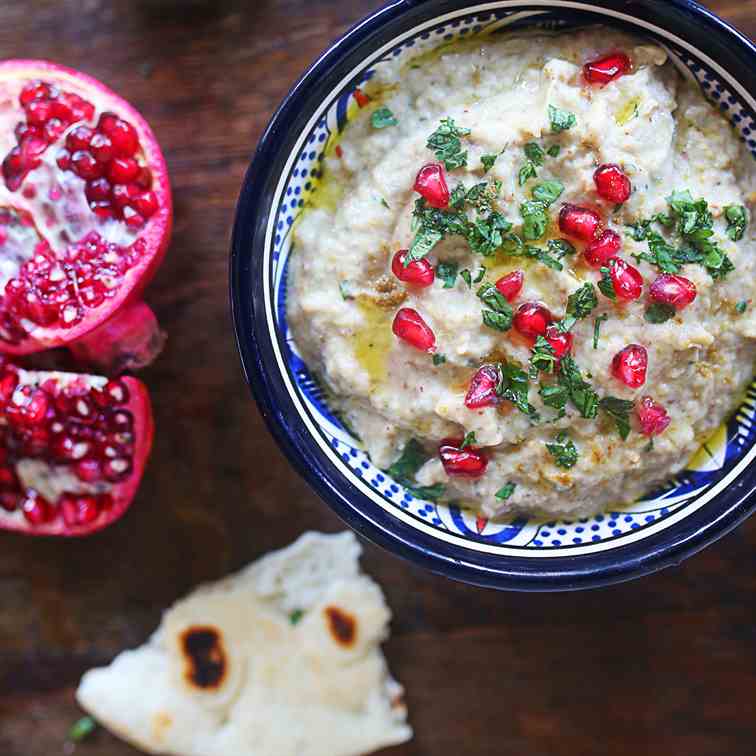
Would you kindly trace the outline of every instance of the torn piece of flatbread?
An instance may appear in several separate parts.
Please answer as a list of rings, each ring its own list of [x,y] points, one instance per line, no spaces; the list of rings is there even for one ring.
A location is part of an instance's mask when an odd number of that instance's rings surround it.
[[[379,585],[358,570],[361,547],[351,532],[334,535],[307,533],[285,549],[272,553],[218,583],[204,585],[168,610],[147,645],[121,654],[108,666],[85,673],[76,695],[81,706],[115,734],[150,753],[183,756],[356,756],[411,739],[402,687],[390,677],[379,643],[387,637],[390,614]]]

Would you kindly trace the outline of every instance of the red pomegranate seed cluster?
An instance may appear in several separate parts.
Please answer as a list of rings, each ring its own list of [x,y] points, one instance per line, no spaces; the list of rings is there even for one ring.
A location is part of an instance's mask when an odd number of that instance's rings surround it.
[[[101,115],[95,129],[85,125],[78,126],[66,135],[65,148],[60,151],[57,157],[58,166],[63,170],[70,170],[86,181],[85,194],[90,207],[97,216],[104,219],[114,217],[123,220],[129,227],[140,228],[158,209],[158,203],[155,193],[151,191],[152,177],[150,170],[140,164],[136,157],[140,147],[138,134],[129,122],[112,113],[106,112]]]
[[[124,406],[130,398],[124,382],[112,379],[101,389],[94,388],[81,378],[63,387],[52,377],[39,385],[21,384],[16,366],[6,364],[0,374],[0,414],[6,423],[0,430],[0,507],[11,512],[20,509],[31,524],[49,522],[60,514],[68,526],[90,523],[112,505],[112,497],[105,489],[128,478],[133,471],[134,437],[133,416]],[[97,493],[64,492],[55,503],[48,501],[32,488],[24,490],[13,467],[22,459],[39,459],[54,470],[67,469],[84,483],[96,485],[101,491]]]
[[[127,247],[105,242],[94,230],[80,241],[68,247],[61,259],[56,259],[45,242],[39,242],[35,256],[22,264],[16,277],[7,281],[0,320],[0,333],[3,339],[12,342],[25,334],[24,320],[46,327],[56,324],[63,328],[73,327],[81,321],[86,309],[96,307],[115,294],[125,273],[141,259],[146,250],[146,243],[140,238]]]
[[[32,81],[22,89],[19,99],[25,114],[25,121],[18,123],[15,130],[17,145],[11,149],[1,165],[6,186],[11,191],[16,191],[21,185],[26,175],[41,164],[41,156],[48,147],[57,140],[68,127],[79,121],[90,120],[94,117],[95,110],[93,105],[77,95],[69,92],[63,92],[53,85],[42,81]]]

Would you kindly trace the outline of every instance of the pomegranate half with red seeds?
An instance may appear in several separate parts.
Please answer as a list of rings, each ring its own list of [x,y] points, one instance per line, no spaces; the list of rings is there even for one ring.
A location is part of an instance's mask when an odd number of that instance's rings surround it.
[[[25,354],[72,343],[118,315],[125,303],[135,301],[160,264],[169,240],[172,221],[172,201],[165,163],[156,139],[144,119],[124,100],[92,77],[45,61],[11,60],[0,64],[0,149],[4,155],[0,188],[0,353]],[[154,326],[154,321],[143,324],[146,329]]]
[[[148,393],[141,381],[128,377],[109,379],[101,376],[55,372],[33,372],[5,362],[0,366],[0,528],[37,535],[82,536],[101,529],[118,519],[128,508],[137,490],[152,445],[153,421]]]

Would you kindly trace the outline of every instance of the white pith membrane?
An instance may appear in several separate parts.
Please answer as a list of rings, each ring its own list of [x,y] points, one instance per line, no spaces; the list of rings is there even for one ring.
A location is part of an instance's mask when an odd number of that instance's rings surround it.
[[[134,157],[141,167],[147,167],[148,159],[145,153],[147,139],[138,122],[106,93],[80,83],[70,74],[58,80],[55,70],[32,70],[26,76],[21,68],[14,78],[0,71],[0,161],[19,143],[15,133],[16,125],[26,122],[27,116],[18,99],[24,86],[33,81],[46,81],[62,92],[77,95],[95,107],[93,118],[72,122],[38,157],[41,162],[26,175],[18,189],[12,192],[0,177],[0,302],[0,349],[7,345],[9,351],[31,351],[66,340],[90,317],[93,310],[101,310],[104,320],[140,276],[154,251],[145,232],[153,219],[145,219],[144,226],[131,228],[123,219],[97,217],[85,195],[86,182],[73,171],[60,169],[57,162],[69,134],[84,124],[95,130],[102,112],[113,112],[136,128],[140,145]],[[18,277],[22,265],[38,258],[44,269],[48,260],[57,261],[49,272],[43,270],[41,275],[52,283],[44,305],[54,311],[59,306],[57,318],[45,320],[39,317],[33,320],[17,308],[10,325],[4,313],[12,302],[6,295],[7,282]],[[28,338],[39,344],[36,348],[14,349]],[[157,186],[153,185],[160,210],[165,203]],[[83,260],[97,257],[95,268],[89,268]]]
[[[140,476],[135,459],[138,440],[131,403],[136,383],[101,376],[49,371],[31,371],[6,365],[0,373],[0,390],[3,394],[0,407],[0,445],[2,453],[0,468],[0,528],[46,532],[51,526],[57,532],[62,522],[67,528],[92,527],[119,504],[119,485],[124,484],[132,489],[131,478]],[[100,468],[96,475],[80,475],[77,470],[80,464],[87,465],[91,472],[91,460],[99,460]],[[35,419],[29,419],[30,398],[47,408]],[[64,438],[70,440],[66,448],[70,450],[64,457],[59,451]],[[5,393],[13,382],[12,375],[17,375],[18,383],[9,396]],[[19,412],[27,409],[27,417],[19,420]],[[34,439],[38,439],[38,446],[31,448]],[[107,462],[109,474],[103,473]]]

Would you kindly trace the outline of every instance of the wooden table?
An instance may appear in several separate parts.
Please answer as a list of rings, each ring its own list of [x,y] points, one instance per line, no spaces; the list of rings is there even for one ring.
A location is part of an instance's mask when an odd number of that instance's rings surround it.
[[[45,57],[85,70],[113,86],[142,110],[164,146],[175,188],[175,234],[170,254],[147,295],[171,337],[164,355],[145,375],[156,406],[157,446],[137,503],[124,520],[91,540],[63,542],[0,535],[0,756],[50,756],[62,753],[67,729],[80,715],[72,695],[82,671],[108,662],[119,650],[142,643],[158,622],[161,610],[201,581],[219,577],[268,550],[282,546],[306,529],[339,530],[340,523],[291,469],[270,438],[244,384],[232,336],[227,299],[227,258],[235,198],[252,150],[273,109],[295,79],[335,35],[379,3],[375,0],[210,0],[35,1],[0,5],[0,48],[7,57]],[[398,677],[406,684],[416,741],[386,753],[395,756],[639,756],[643,755],[746,756],[756,749],[756,517],[733,534],[676,569],[623,586],[571,595],[516,595],[477,590],[420,572],[377,548],[367,547],[365,566],[384,586],[395,617],[387,654]],[[752,36],[756,35],[756,0],[722,0],[708,4]],[[82,755],[123,756],[137,752],[101,731],[76,749]]]

